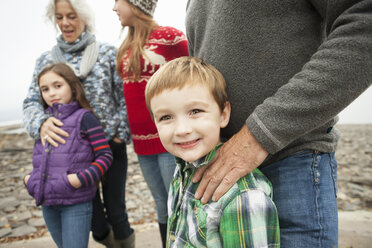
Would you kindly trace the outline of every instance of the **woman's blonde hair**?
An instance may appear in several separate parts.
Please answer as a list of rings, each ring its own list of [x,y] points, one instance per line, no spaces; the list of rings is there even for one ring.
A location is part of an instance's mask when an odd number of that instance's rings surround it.
[[[122,63],[123,59],[129,51],[128,64],[128,69],[127,73],[129,78],[135,80],[139,80],[141,73],[141,62],[140,58],[144,51],[144,46],[148,41],[152,31],[158,26],[151,16],[146,14],[138,8],[129,3],[132,12],[136,19],[133,26],[129,27],[128,34],[126,38],[121,45],[118,51],[116,61],[116,69],[119,76],[123,78]]]
[[[203,85],[207,87],[218,105],[221,112],[223,111],[228,101],[228,98],[226,90],[226,83],[223,76],[216,68],[199,58],[194,57],[184,56],[175,59],[165,64],[156,72],[154,74],[149,81],[146,86],[145,92],[146,104],[152,118],[154,117],[151,108],[151,99],[166,90],[181,89],[186,86]]]

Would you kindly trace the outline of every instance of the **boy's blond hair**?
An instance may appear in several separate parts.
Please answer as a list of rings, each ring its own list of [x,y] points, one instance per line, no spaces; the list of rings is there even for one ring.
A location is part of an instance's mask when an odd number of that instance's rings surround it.
[[[180,57],[165,64],[152,76],[147,85],[145,91],[146,104],[152,119],[153,115],[151,108],[151,99],[164,91],[164,90],[181,89],[186,85],[191,86],[199,84],[207,86],[219,107],[221,112],[223,111],[228,100],[226,89],[226,84],[223,76],[216,68],[200,59],[195,57]]]

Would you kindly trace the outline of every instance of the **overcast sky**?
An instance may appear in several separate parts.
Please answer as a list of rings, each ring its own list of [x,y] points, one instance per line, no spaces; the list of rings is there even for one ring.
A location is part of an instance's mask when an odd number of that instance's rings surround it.
[[[22,102],[26,95],[31,79],[36,59],[43,52],[50,49],[55,43],[56,32],[53,26],[49,23],[45,21],[43,17],[47,0],[39,0],[35,1],[25,0],[20,0],[16,1],[0,1],[0,29],[2,33],[1,37],[0,68],[1,68],[0,79],[1,88],[0,93],[0,122],[7,121],[18,120],[22,118]],[[110,43],[117,46],[121,43],[120,33],[121,27],[117,15],[112,10],[114,0],[88,0],[94,10],[96,18],[96,35],[98,40]],[[157,22],[161,25],[166,25],[175,27],[185,32],[184,18],[187,0],[159,0],[158,5],[154,17]],[[370,88],[340,114],[340,123],[372,123],[372,88]]]

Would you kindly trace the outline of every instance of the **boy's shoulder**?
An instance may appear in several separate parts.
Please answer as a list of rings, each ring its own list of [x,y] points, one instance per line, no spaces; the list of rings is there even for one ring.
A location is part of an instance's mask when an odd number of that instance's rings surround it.
[[[237,197],[237,196],[242,195],[249,198],[250,196],[257,195],[257,193],[269,198],[272,199],[272,186],[270,182],[267,178],[259,169],[256,169],[251,172],[245,176],[239,179],[227,193],[219,199],[225,203],[222,205],[227,205]]]
[[[251,172],[245,176],[239,179],[236,183],[242,193],[243,192],[250,190],[259,190],[263,191],[266,195],[271,196],[272,194],[272,187],[271,183],[268,179],[259,169],[256,169]]]

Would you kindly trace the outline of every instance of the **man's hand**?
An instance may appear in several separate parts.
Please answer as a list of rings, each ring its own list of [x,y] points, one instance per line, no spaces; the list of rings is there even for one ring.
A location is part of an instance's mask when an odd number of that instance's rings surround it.
[[[67,137],[70,135],[59,127],[64,125],[61,121],[54,117],[49,117],[42,125],[40,129],[40,134],[42,145],[44,146],[47,140],[53,147],[58,147],[58,143],[65,144],[65,140],[60,136]]]
[[[255,169],[264,161],[268,154],[268,153],[258,142],[249,130],[245,124],[242,129],[223,145],[218,151],[216,160],[209,166],[199,168],[192,179],[194,183],[201,181],[195,194],[195,198],[200,199],[200,197],[203,204],[208,203],[213,193],[212,201],[218,201],[220,197],[224,195],[240,178],[246,175]]]

